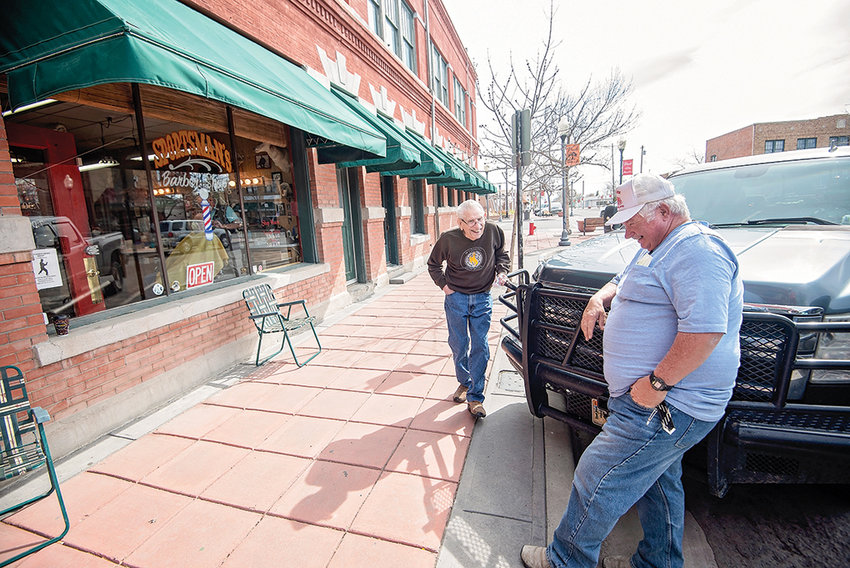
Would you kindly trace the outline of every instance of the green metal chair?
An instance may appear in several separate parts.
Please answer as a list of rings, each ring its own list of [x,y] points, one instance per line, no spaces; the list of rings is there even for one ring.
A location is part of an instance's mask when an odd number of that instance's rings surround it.
[[[0,481],[4,481],[46,465],[51,486],[46,492],[0,511],[1,518],[49,496],[55,492],[65,524],[62,533],[1,562],[0,567],[9,565],[62,539],[68,532],[70,524],[46,437],[43,424],[51,419],[48,412],[40,407],[31,407],[28,397],[23,372],[16,366],[1,366],[0,371],[0,450]]]
[[[322,348],[314,326],[315,317],[309,315],[304,299],[287,302],[278,302],[269,284],[263,284],[243,290],[243,296],[250,313],[250,318],[254,323],[259,335],[259,341],[255,365],[260,366],[281,352],[287,343],[297,366],[301,367],[317,356],[321,352]],[[319,349],[302,362],[298,360],[289,333],[309,325]],[[260,361],[262,341],[265,334],[282,333],[283,337],[280,347],[277,351]],[[299,317],[292,317],[292,308],[297,305],[301,306],[304,315]],[[287,308],[285,314],[280,308]]]

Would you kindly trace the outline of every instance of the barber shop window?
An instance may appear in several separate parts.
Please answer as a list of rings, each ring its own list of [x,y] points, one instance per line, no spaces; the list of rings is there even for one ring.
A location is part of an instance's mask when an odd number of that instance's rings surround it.
[[[410,220],[411,226],[411,234],[426,234],[424,208],[424,193],[421,180],[408,180],[408,193],[411,210],[411,216]]]
[[[57,315],[83,316],[166,295],[174,294],[301,261],[301,239],[286,126],[234,109],[234,136],[228,131],[227,108],[167,90],[149,90],[141,96],[147,151],[143,151],[134,109],[123,112],[58,101],[4,117],[21,211],[30,219],[35,245],[33,266],[43,311],[51,318]],[[150,163],[150,179],[144,162]]]

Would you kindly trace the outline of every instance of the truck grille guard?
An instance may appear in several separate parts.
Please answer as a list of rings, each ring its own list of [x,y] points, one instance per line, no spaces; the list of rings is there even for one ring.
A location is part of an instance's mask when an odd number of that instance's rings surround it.
[[[814,345],[813,336],[826,333],[850,333],[850,322],[794,321],[788,317],[756,308],[745,309],[741,332],[741,362],[732,398],[724,418],[713,433],[714,473],[709,474],[713,494],[723,494],[731,475],[723,469],[728,459],[720,455],[719,444],[728,444],[748,450],[775,452],[809,452],[847,459],[850,448],[850,407],[807,404],[787,400],[794,370],[806,373],[815,369],[850,370],[850,360],[814,359],[811,346],[798,356],[798,345]],[[581,315],[592,292],[547,287],[539,283],[530,283],[526,270],[511,274],[507,292],[498,299],[514,312],[499,320],[507,332],[501,344],[515,368],[522,374],[530,412],[538,417],[549,416],[589,433],[597,433],[601,428],[594,420],[594,412],[606,412],[608,393],[602,366],[602,330],[597,328],[589,343],[580,332]],[[549,404],[549,392],[562,393],[567,409],[562,410]]]

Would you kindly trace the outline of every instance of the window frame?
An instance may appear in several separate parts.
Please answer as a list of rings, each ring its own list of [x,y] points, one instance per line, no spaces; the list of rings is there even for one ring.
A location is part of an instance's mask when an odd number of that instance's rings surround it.
[[[431,76],[432,91],[437,99],[447,108],[449,108],[448,81],[448,64],[445,59],[439,51],[436,45],[432,42],[431,58],[432,64],[432,78]]]
[[[467,126],[467,117],[466,108],[468,95],[456,75],[454,78],[454,114],[458,121],[466,128]]]
[[[764,145],[764,154],[783,152],[784,148],[785,140],[783,139],[772,139],[770,140],[765,140]]]
[[[801,149],[811,149],[817,147],[817,137],[806,137],[804,138],[797,138],[797,142],[796,149],[800,150]]]

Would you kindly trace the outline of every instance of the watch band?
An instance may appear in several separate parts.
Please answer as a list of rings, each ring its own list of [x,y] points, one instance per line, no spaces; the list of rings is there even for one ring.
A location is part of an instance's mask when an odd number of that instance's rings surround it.
[[[673,387],[673,385],[668,385],[664,380],[660,378],[655,375],[654,370],[650,372],[649,377],[650,384],[653,389],[657,391],[670,391]]]

